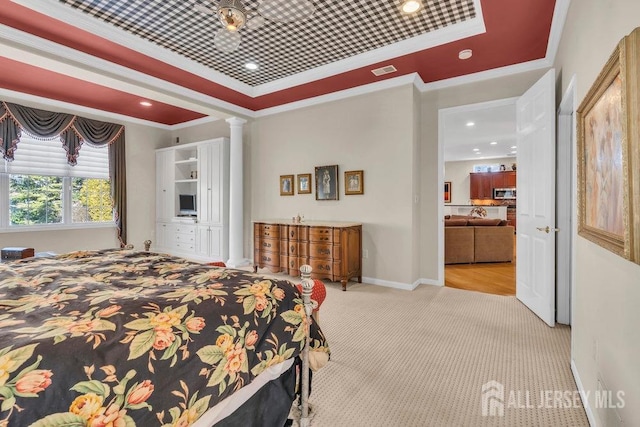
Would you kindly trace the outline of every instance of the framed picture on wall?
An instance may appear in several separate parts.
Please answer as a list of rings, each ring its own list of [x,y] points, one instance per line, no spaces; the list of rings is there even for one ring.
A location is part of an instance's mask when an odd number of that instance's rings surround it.
[[[345,171],[345,195],[353,195],[364,194],[363,170],[357,171]]]
[[[315,167],[316,198],[316,200],[338,200],[338,165],[331,165],[329,166],[325,166]]]
[[[298,174],[297,177],[298,191],[297,189],[298,194],[310,194],[312,193],[311,184],[311,175],[310,173],[308,174]]]
[[[640,47],[640,30],[636,30],[633,37],[627,36],[621,40],[577,110],[578,168],[578,234],[616,254],[640,264],[640,246],[636,243],[640,237],[640,219],[636,210],[640,201],[640,193],[633,191],[633,187],[638,181],[637,177],[640,160],[640,152],[637,148],[640,138],[636,122],[640,108],[638,87],[640,68],[635,58]]]
[[[447,203],[451,203],[451,182],[447,181],[445,181],[444,184],[444,202]]]
[[[294,195],[294,175],[281,175],[280,178],[280,195],[283,196]]]

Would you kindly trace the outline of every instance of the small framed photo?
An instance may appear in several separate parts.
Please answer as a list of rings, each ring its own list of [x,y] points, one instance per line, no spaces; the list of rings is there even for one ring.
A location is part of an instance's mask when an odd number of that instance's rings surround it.
[[[364,194],[363,170],[359,170],[357,171],[345,171],[345,195],[353,195]]]
[[[280,178],[280,195],[283,196],[294,195],[294,175],[281,175]]]
[[[298,174],[297,177],[298,191],[297,189],[298,194],[310,194],[312,193],[311,186],[311,174]]]
[[[338,165],[332,165],[326,166],[315,167],[316,200],[338,200]]]
[[[444,184],[444,202],[447,203],[451,203],[451,182],[447,181],[445,181]]]

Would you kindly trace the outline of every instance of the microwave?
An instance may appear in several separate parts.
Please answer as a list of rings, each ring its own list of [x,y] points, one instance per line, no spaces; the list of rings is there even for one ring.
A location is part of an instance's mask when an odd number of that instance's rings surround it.
[[[493,191],[493,199],[516,199],[516,188],[494,188]]]

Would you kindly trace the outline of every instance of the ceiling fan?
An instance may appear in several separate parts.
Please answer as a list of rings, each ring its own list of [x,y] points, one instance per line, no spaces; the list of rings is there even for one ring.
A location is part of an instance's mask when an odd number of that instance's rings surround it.
[[[203,13],[217,16],[223,27],[215,33],[214,42],[217,49],[226,52],[231,52],[237,49],[241,40],[241,36],[238,31],[245,27],[249,29],[257,29],[264,24],[265,19],[276,22],[288,22],[301,21],[312,15],[315,11],[315,7],[312,1],[308,0],[260,0],[257,11],[247,9],[241,0],[202,0],[206,3],[211,3],[211,6],[202,3],[198,0],[191,0],[196,10]]]

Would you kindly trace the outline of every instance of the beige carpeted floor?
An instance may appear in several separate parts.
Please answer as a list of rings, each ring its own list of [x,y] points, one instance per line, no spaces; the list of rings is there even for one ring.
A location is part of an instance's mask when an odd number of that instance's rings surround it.
[[[320,323],[332,350],[332,358],[328,365],[314,374],[311,400],[314,410],[313,427],[373,426],[589,426],[570,370],[570,330],[567,326],[548,327],[515,298],[423,285],[412,292],[350,282],[347,292],[341,292],[339,283],[327,283],[327,297],[321,308]],[[504,415],[482,416],[483,384],[493,380],[504,385],[503,394],[493,403],[504,408]],[[561,399],[553,401],[556,392],[560,392]]]

